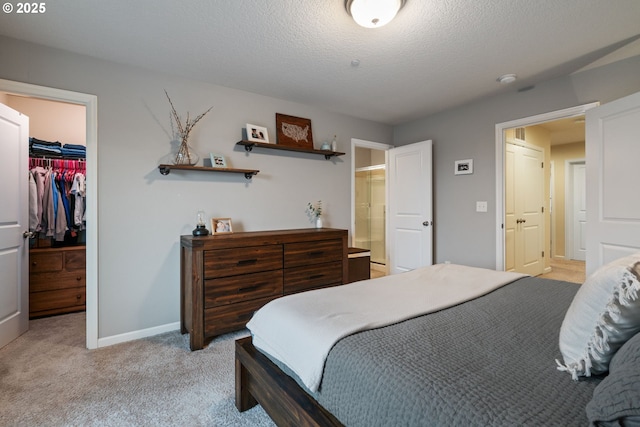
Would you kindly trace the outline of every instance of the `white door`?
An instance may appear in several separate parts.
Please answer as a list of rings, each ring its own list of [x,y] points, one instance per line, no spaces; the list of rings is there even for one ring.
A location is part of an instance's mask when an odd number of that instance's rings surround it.
[[[544,195],[543,155],[541,151],[525,146],[508,143],[506,147],[505,160],[505,270],[519,272],[532,275],[540,275],[544,269],[543,255],[544,247],[544,226],[543,217]]]
[[[586,166],[584,161],[578,162],[569,162],[569,180],[570,178],[568,204],[569,214],[567,228],[570,233],[570,250],[568,253],[570,259],[584,261],[586,260]]]
[[[0,103],[0,182],[2,182],[0,194],[1,201],[0,207],[0,348],[28,330],[28,241],[22,236],[28,229],[28,144],[29,118]]]
[[[391,148],[388,152],[389,214],[389,252],[390,274],[394,274],[433,264],[432,243],[433,237],[432,204],[432,140]]]
[[[586,273],[590,274],[599,267],[615,259],[640,251],[640,197],[638,197],[638,186],[640,182],[640,168],[638,164],[640,157],[640,144],[638,138],[640,126],[640,92],[631,95],[590,110],[586,114],[586,156],[588,160],[586,182],[589,191],[587,195],[587,240]]]

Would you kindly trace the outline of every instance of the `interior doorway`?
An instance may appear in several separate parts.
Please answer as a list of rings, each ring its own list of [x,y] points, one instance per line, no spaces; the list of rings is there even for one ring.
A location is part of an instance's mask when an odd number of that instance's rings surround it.
[[[371,252],[370,259],[372,264],[386,266],[386,164],[382,164],[357,168],[355,174],[355,216],[354,243],[355,247],[367,249]]]
[[[547,138],[547,152],[545,156],[543,168],[546,182],[545,186],[546,198],[544,219],[545,263],[544,273],[549,273],[552,268],[552,257],[563,261],[567,258],[565,250],[567,237],[565,200],[566,184],[564,164],[566,159],[580,157],[577,153],[582,152],[582,157],[586,162],[586,153],[584,153],[584,113],[589,109],[598,106],[597,102],[576,107],[521,119],[496,125],[496,198],[497,202],[496,269],[503,270],[507,267],[506,229],[505,214],[506,170],[505,163],[508,134],[518,128],[525,136],[528,130],[534,129]],[[551,165],[553,161],[553,171],[554,181],[551,181]],[[580,136],[575,136],[577,131]]]
[[[98,347],[98,262],[97,255],[98,237],[97,192],[98,185],[97,162],[97,97],[92,95],[0,79],[0,92],[17,96],[35,98],[50,101],[80,105],[85,107],[86,140],[86,193],[94,196],[87,198],[86,211],[86,300],[86,347],[92,349]]]
[[[351,246],[370,250],[371,277],[379,277],[388,274],[387,258],[387,219],[386,215],[387,205],[387,176],[386,171],[387,151],[391,146],[384,144],[361,140],[352,139],[352,209]]]

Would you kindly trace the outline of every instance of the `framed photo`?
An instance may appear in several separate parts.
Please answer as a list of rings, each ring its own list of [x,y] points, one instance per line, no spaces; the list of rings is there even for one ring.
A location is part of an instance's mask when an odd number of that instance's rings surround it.
[[[211,226],[212,234],[233,233],[232,227],[232,223],[231,218],[211,218]]]
[[[266,143],[269,143],[267,128],[247,123],[246,126],[247,141]]]
[[[455,169],[454,171],[455,175],[472,174],[473,172],[473,159],[467,159],[465,160],[461,160],[455,161]]]
[[[226,168],[227,166],[226,160],[224,156],[214,153],[210,153],[211,166],[215,168],[215,167],[222,168]]]
[[[282,114],[276,112],[276,126],[277,142],[282,145],[314,149],[313,142],[311,123],[310,119],[295,117]]]

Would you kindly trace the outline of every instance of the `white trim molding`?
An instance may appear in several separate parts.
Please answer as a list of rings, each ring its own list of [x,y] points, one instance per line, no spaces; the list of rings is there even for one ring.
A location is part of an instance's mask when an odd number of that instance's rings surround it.
[[[87,201],[86,212],[87,223],[86,246],[86,346],[90,349],[98,347],[98,252],[98,197],[97,120],[97,96],[92,95],[8,80],[0,79],[0,91],[13,94],[83,105],[86,107],[86,147],[87,155],[86,160],[87,192],[92,195]]]
[[[505,259],[504,246],[504,156],[506,139],[505,136],[505,129],[530,126],[546,122],[583,115],[588,110],[598,106],[600,102],[595,102],[564,109],[496,124],[495,129],[496,146],[495,144],[496,166],[496,244],[496,270],[504,270]]]

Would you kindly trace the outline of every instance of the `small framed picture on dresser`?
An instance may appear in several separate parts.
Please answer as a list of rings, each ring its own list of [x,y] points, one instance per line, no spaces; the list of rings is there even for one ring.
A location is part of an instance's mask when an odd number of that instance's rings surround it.
[[[231,218],[211,218],[211,226],[212,234],[216,234],[231,233],[233,232],[232,227],[232,222]]]

